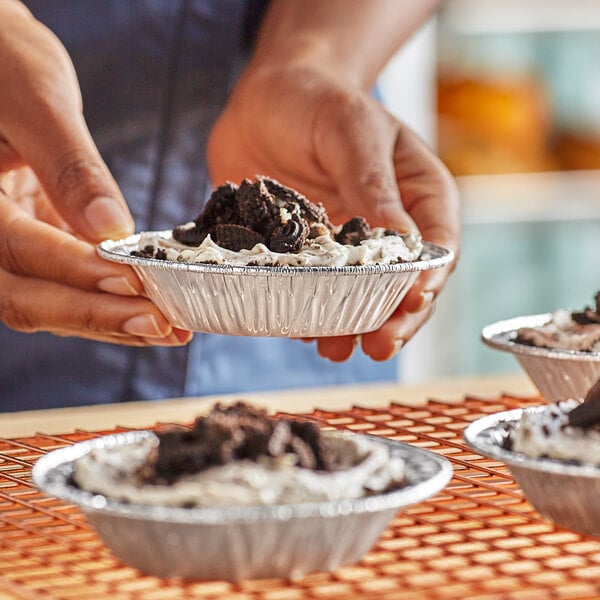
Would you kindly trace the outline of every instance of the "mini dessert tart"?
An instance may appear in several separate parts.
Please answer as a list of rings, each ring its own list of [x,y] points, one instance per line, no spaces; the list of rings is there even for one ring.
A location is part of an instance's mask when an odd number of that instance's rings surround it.
[[[509,410],[483,416],[468,425],[463,432],[463,437],[468,446],[479,454],[506,464],[516,483],[521,489],[525,498],[540,515],[567,529],[596,536],[600,535],[600,437],[600,382],[596,382],[585,394],[585,398],[575,396],[549,404]]]
[[[358,498],[393,490],[406,485],[404,462],[399,457],[391,458],[386,448],[365,438],[321,430],[312,422],[270,417],[262,410],[240,402],[230,406],[216,405],[206,417],[199,417],[191,428],[180,427],[166,430],[128,445],[92,451],[76,461],[72,480],[79,488],[114,499],[137,504],[188,507],[249,506],[303,503]]]
[[[584,464],[592,464],[600,466],[600,422],[586,427],[572,425],[569,418],[573,411],[583,405],[581,399],[570,399],[547,405],[537,413],[524,411],[519,422],[514,425],[507,439],[506,448],[512,451],[521,453],[531,458],[547,458]]]
[[[523,327],[517,330],[514,341],[521,344],[543,348],[595,353],[600,351],[600,291],[595,294],[595,308],[587,307],[580,311],[558,310],[551,314],[551,319],[543,325],[535,327]]]
[[[52,450],[37,460],[32,470],[32,481],[43,493],[78,507],[113,554],[128,565],[152,576],[234,581],[262,578],[296,578],[311,572],[330,571],[361,560],[400,510],[429,498],[443,488],[453,475],[450,461],[434,452],[395,440],[346,431],[321,430],[312,421],[270,417],[263,411],[240,403],[229,407],[218,406],[191,426],[148,431],[126,431],[89,439]]]
[[[169,236],[159,232],[141,232],[138,247],[131,252],[133,256],[179,262],[243,266],[309,267],[316,266],[346,266],[411,262],[418,260],[423,250],[423,241],[417,233],[402,235],[393,230],[377,227],[371,228],[363,217],[357,216],[340,226],[332,225],[323,205],[312,202],[296,191],[268,177],[260,176],[253,181],[246,179],[238,186],[230,181],[215,189],[204,209],[193,221],[174,228]]]
[[[523,411],[519,421],[511,426],[505,445],[506,449],[523,454],[531,458],[549,458],[581,464],[589,464],[600,466],[600,380],[589,391],[584,399],[569,399],[548,405],[536,412]]]
[[[259,176],[255,181],[245,180],[238,186],[230,182],[215,190],[203,212],[193,221],[170,230],[141,232],[120,240],[105,240],[98,245],[98,254],[105,259],[132,267],[142,282],[146,294],[173,326],[197,332],[262,337],[306,338],[363,334],[380,328],[395,311],[422,272],[449,266],[454,259],[453,251],[421,239],[419,234],[401,235],[394,231],[370,226],[362,217],[356,217],[339,227],[332,226],[322,205],[313,203],[294,191],[269,178]]]

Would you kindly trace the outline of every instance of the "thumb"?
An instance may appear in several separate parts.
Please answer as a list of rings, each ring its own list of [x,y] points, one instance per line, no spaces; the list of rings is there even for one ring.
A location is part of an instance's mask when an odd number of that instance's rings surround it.
[[[2,56],[0,75],[0,161],[0,168],[5,170],[22,164],[28,165],[34,172],[51,202],[67,223],[82,237],[93,242],[109,237],[122,237],[133,230],[133,221],[118,187],[96,149],[83,118],[80,93],[74,68],[66,51],[56,36],[38,21],[19,3],[4,3],[2,15],[8,26],[0,28],[0,48]]]
[[[91,242],[97,242],[103,239],[124,237],[133,232],[134,223],[123,196],[95,146],[81,115],[76,113],[69,118],[49,114],[42,120],[37,113],[35,121],[12,136],[11,144],[15,150],[33,170],[49,198],[59,213],[81,237]]]

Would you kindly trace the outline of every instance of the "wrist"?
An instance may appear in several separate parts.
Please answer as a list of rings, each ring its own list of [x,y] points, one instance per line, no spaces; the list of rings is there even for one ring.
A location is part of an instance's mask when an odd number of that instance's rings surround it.
[[[293,65],[326,73],[338,80],[366,91],[371,88],[381,70],[398,49],[423,22],[430,16],[437,5],[438,0],[315,0],[271,0],[271,5],[260,29],[252,61],[254,65],[288,66]]]
[[[367,90],[371,85],[376,73],[370,73],[360,65],[348,57],[341,57],[329,41],[311,33],[307,32],[294,35],[276,48],[268,44],[258,46],[245,72],[257,74],[280,71],[288,73],[297,73],[299,77],[304,73],[318,73],[331,80],[336,80],[345,85]]]

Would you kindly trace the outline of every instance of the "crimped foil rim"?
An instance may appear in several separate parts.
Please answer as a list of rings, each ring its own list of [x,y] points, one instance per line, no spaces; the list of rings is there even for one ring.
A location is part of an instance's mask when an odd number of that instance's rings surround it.
[[[97,245],[97,252],[102,258],[119,263],[139,267],[205,273],[215,273],[227,275],[240,275],[253,276],[258,275],[281,276],[302,276],[319,274],[344,275],[354,276],[360,274],[368,275],[393,272],[406,272],[425,271],[445,266],[451,263],[454,258],[454,254],[451,250],[429,242],[423,242],[422,258],[416,261],[390,264],[357,265],[351,266],[283,266],[279,267],[265,266],[242,266],[179,262],[132,256],[117,248],[124,247],[131,250],[137,247],[140,234],[135,234],[122,240],[106,240]],[[168,235],[171,230],[155,232],[162,235]]]
[[[473,450],[489,458],[498,459],[509,466],[513,466],[533,471],[577,477],[600,479],[600,468],[590,464],[574,464],[550,458],[533,458],[504,448],[499,445],[499,437],[506,433],[509,427],[518,422],[524,412],[534,413],[541,412],[547,405],[543,405],[521,409],[515,409],[481,417],[467,426],[463,432],[463,438],[466,444]]]
[[[535,315],[523,316],[496,322],[483,328],[481,334],[481,338],[484,343],[492,348],[517,354],[564,360],[594,362],[600,362],[600,353],[537,347],[519,343],[514,340],[517,330],[522,327],[538,327],[550,322],[553,313],[544,313]]]
[[[397,441],[369,435],[340,431],[341,435],[360,436],[387,447],[392,455],[398,455],[411,462],[406,466],[415,470],[417,462],[423,468],[435,471],[426,479],[393,491],[362,498],[321,502],[260,506],[242,506],[194,508],[172,507],[130,504],[81,490],[70,481],[74,461],[90,451],[96,449],[135,442],[155,435],[150,431],[131,431],[100,437],[55,450],[39,459],[33,467],[32,476],[34,484],[48,495],[66,500],[86,511],[100,512],[104,514],[144,520],[198,524],[243,523],[261,521],[283,521],[315,517],[337,517],[354,514],[374,513],[418,503],[440,491],[451,478],[452,468],[448,460],[430,451]]]

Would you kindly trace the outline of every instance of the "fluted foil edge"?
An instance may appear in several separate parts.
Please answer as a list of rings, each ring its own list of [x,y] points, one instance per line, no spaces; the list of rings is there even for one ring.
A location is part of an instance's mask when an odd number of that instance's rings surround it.
[[[120,242],[106,241],[98,245],[98,253],[104,258],[132,266],[142,281],[147,295],[174,326],[192,331],[221,334],[268,337],[316,337],[359,334],[379,329],[403,299],[420,272],[445,266],[453,260],[453,252],[436,245],[425,243],[422,255],[418,261],[386,265],[368,265],[341,267],[252,267],[180,263],[131,256],[128,251],[136,245],[137,235]]]

